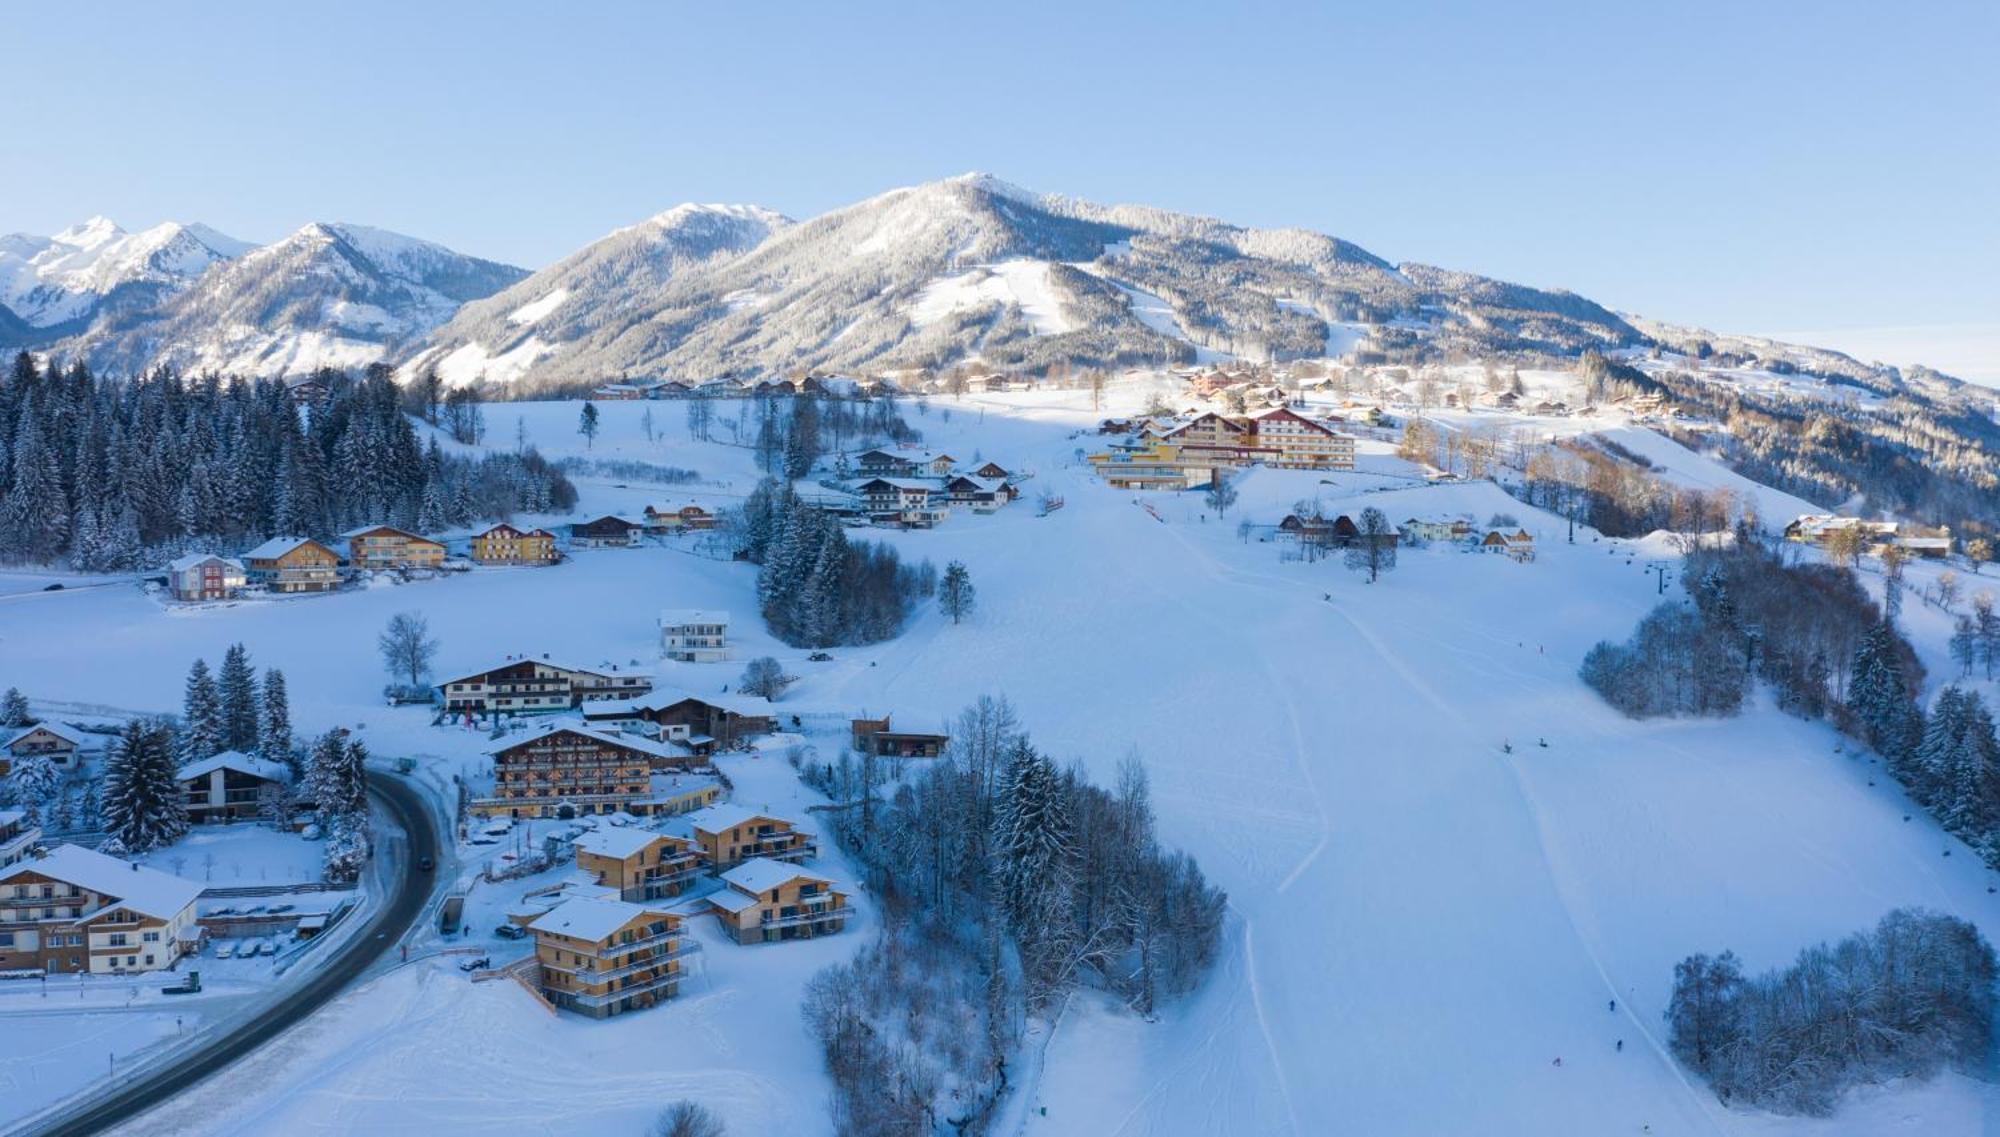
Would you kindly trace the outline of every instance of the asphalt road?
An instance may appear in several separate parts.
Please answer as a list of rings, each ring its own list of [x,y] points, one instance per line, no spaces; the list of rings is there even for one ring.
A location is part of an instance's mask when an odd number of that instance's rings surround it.
[[[43,1137],[87,1137],[124,1122],[221,1070],[305,1018],[336,995],[400,939],[426,908],[437,874],[416,868],[420,858],[441,859],[433,814],[413,789],[396,777],[369,772],[370,789],[408,833],[407,872],[397,882],[396,891],[376,911],[370,922],[294,989],[234,1031],[170,1060],[132,1083],[119,1086],[101,1098],[84,1102],[25,1131]]]

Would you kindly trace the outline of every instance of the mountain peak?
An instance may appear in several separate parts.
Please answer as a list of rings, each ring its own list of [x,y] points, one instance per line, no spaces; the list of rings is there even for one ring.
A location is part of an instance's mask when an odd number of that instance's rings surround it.
[[[942,180],[939,184],[949,186],[965,186],[992,195],[1011,199],[1034,205],[1040,205],[1046,200],[1044,195],[1007,181],[991,173],[980,171],[970,171]]]
[[[109,218],[101,215],[94,215],[80,224],[71,226],[54,235],[53,240],[58,243],[85,248],[93,248],[124,235],[124,230]]]

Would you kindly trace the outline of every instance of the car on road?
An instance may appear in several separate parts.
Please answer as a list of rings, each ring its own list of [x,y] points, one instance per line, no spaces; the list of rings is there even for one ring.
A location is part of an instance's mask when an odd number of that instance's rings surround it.
[[[44,587],[43,591],[48,592],[61,591],[65,589],[65,585],[60,582],[55,582]]]
[[[419,859],[418,863],[418,867],[420,871],[428,872],[433,870],[435,866],[433,858],[426,856]]]
[[[833,657],[828,653],[821,651],[812,653],[808,656],[808,660],[814,662],[824,662],[831,661]]]

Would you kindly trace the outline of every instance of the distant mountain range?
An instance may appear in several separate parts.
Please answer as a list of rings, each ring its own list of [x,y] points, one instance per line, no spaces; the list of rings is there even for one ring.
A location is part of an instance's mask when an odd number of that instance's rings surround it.
[[[535,274],[456,253],[435,244],[350,224],[311,224],[274,245],[254,249],[203,226],[170,224],[129,235],[101,217],[51,238],[0,237],[0,346],[26,346],[123,374],[156,364],[263,375],[389,360],[409,375],[433,367],[448,382],[530,391],[644,377],[701,378],[816,368],[878,372],[982,362],[1001,369],[1353,357],[1382,360],[1555,356],[1696,339],[1699,333],[1624,317],[1582,297],[1413,263],[1394,264],[1337,238],[1301,230],[1260,230],[1139,206],[1107,206],[1025,190],[975,173],[889,192],[801,223],[755,205],[683,205],[611,234]],[[1755,341],[1757,350],[1806,372],[1894,384],[1900,377],[1838,354]]]

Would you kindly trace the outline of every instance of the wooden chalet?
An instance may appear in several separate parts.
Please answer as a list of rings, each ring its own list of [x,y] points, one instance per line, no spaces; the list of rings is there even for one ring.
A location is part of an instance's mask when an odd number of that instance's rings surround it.
[[[492,668],[447,679],[437,684],[442,706],[448,715],[540,713],[569,710],[593,699],[618,699],[642,695],[652,690],[652,677],[643,673],[580,667],[556,662],[547,657],[522,657],[507,660]]]
[[[291,795],[290,771],[281,764],[234,751],[224,751],[180,767],[176,774],[190,821],[195,823],[259,819],[268,796],[277,795],[281,802],[288,803]]]
[[[248,583],[266,586],[272,591],[284,593],[330,591],[339,585],[339,556],[329,547],[309,538],[301,537],[277,537],[266,541],[243,556]]]
[[[76,845],[61,845],[43,855],[29,857],[0,870],[0,970],[54,973],[114,974],[160,970],[170,967],[199,944],[194,905],[202,888],[187,880]]]
[[[570,542],[573,547],[587,548],[637,547],[645,527],[639,522],[613,515],[607,515],[589,521],[570,524]]]
[[[691,812],[685,818],[707,863],[716,871],[726,870],[752,858],[762,857],[784,860],[799,860],[817,855],[816,838],[812,834],[796,830],[793,822],[731,804],[720,804]]]
[[[350,566],[357,569],[436,568],[442,564],[446,552],[444,543],[386,525],[360,527],[342,534],[342,539],[348,542]]]
[[[787,863],[766,858],[751,859],[721,874],[722,889],[705,897],[722,930],[741,945],[811,938],[840,932],[852,914],[847,895],[836,887],[831,879]]]
[[[937,733],[898,731],[892,729],[889,715],[878,719],[859,718],[851,720],[850,727],[853,748],[858,752],[879,757],[914,758],[932,758],[940,756],[950,741],[950,735]]]
[[[545,565],[555,563],[558,559],[555,534],[540,528],[523,530],[504,521],[471,538],[470,549],[473,562],[484,565]]]
[[[653,1006],[678,994],[683,959],[700,948],[685,936],[682,916],[659,907],[620,900],[579,897],[562,902],[526,924],[534,938],[540,990],[553,1006],[598,1019]]]
[[[576,866],[601,885],[617,889],[620,899],[634,902],[671,898],[682,893],[697,876],[700,854],[690,839],[637,827],[607,827],[596,828],[578,837],[573,845]]]
[[[707,756],[719,747],[730,748],[742,740],[776,730],[775,718],[734,701],[714,701],[683,692],[660,692],[640,697],[586,704],[581,710],[586,721],[598,726],[641,730],[663,741],[679,742],[687,746],[698,756]]]

